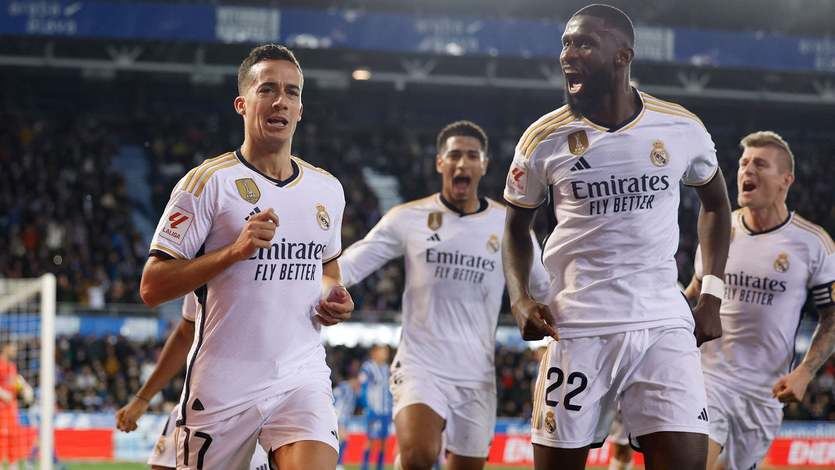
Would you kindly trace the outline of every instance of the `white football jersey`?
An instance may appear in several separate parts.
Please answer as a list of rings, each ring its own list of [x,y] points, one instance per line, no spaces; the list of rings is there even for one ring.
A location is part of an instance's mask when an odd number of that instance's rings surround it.
[[[175,187],[151,244],[151,253],[188,260],[234,243],[249,217],[272,208],[278,216],[279,223],[270,247],[258,250],[251,258],[236,263],[217,275],[198,291],[197,299],[200,305],[195,318],[196,334],[189,356],[180,412],[180,422],[198,424],[221,420],[240,412],[256,400],[282,391],[302,374],[329,374],[314,310],[322,295],[322,264],[337,258],[341,250],[341,225],[345,201],[341,185],[333,176],[294,157],[291,162],[295,173],[287,180],[279,181],[262,174],[251,166],[237,150],[208,160],[188,173]]]
[[[552,278],[550,304],[561,338],[612,334],[631,330],[674,325],[694,328],[691,312],[677,287],[677,266],[674,258],[679,242],[678,216],[680,183],[697,186],[709,183],[718,169],[713,141],[698,118],[681,106],[639,93],[643,106],[632,120],[618,129],[607,129],[574,114],[565,106],[539,119],[524,133],[517,146],[507,180],[504,196],[509,203],[524,208],[538,208],[550,196],[553,200],[557,225],[544,246],[544,264]]]
[[[772,386],[780,376],[789,372],[794,353],[795,338],[801,315],[801,310],[810,291],[818,308],[831,306],[835,301],[833,297],[835,278],[835,246],[829,235],[821,228],[792,213],[784,224],[763,233],[753,233],[745,226],[741,211],[735,211],[732,217],[732,237],[725,272],[725,292],[720,312],[724,334],[718,339],[705,343],[702,347],[702,364],[706,377],[749,396],[777,406],[782,406],[771,395]],[[696,277],[701,278],[703,274],[700,248],[695,257]]]
[[[434,195],[392,208],[365,237],[348,248],[339,260],[343,279],[347,286],[356,284],[390,260],[401,256],[405,257],[406,279],[402,302],[403,325],[400,343],[393,364],[408,367],[418,367],[460,385],[494,383],[495,334],[505,283],[501,255],[506,208],[492,200],[482,199],[482,210],[474,214],[462,215],[442,200],[439,194]],[[548,279],[535,249],[534,268],[531,275],[532,293],[542,298],[547,288]]]

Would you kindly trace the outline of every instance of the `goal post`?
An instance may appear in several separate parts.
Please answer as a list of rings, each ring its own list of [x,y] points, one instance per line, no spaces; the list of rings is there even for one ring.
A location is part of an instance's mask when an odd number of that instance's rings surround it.
[[[55,343],[56,279],[53,274],[46,274],[37,279],[0,279],[0,381],[0,435],[0,468],[5,463],[19,465],[27,461],[41,470],[52,470],[54,451],[55,381]]]

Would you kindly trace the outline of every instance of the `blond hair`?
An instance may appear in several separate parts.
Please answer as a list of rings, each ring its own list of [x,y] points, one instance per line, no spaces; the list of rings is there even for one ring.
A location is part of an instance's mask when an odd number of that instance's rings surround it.
[[[794,174],[795,164],[794,156],[789,145],[780,135],[775,132],[766,130],[767,131],[759,131],[751,133],[742,138],[739,145],[744,149],[749,147],[758,148],[769,146],[773,146],[783,151],[787,157],[788,163],[788,168],[790,173]]]

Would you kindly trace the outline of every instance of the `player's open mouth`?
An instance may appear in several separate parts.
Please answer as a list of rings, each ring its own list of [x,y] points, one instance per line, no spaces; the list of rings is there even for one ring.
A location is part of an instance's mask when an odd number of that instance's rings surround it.
[[[741,188],[743,193],[748,193],[757,189],[757,188],[756,184],[750,181],[744,181],[742,184],[742,188]]]
[[[573,95],[578,93],[582,91],[583,83],[583,79],[581,75],[575,72],[565,72],[565,81],[568,92]]]
[[[471,182],[471,178],[467,176],[454,176],[453,179],[453,189],[456,191],[464,192],[468,190]]]
[[[280,117],[271,117],[267,119],[268,126],[269,125],[273,127],[282,128],[287,127],[288,121],[286,118]]]

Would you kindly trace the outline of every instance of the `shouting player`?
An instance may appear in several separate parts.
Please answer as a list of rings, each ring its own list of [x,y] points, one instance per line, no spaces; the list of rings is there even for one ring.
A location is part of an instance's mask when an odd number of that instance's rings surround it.
[[[391,389],[394,399],[394,417],[401,467],[408,470],[432,468],[442,449],[442,439],[448,454],[448,467],[455,470],[483,468],[493,433],[496,413],[496,391],[494,361],[495,332],[504,289],[501,254],[502,233],[506,210],[504,206],[478,195],[479,183],[488,166],[488,140],[483,130],[471,121],[459,121],[446,126],[437,136],[436,169],[442,180],[442,192],[392,208],[363,239],[347,249],[340,262],[346,286],[357,283],[392,259],[405,256],[406,284],[403,296],[403,326],[400,344],[392,366]],[[540,265],[534,276],[538,292],[545,292],[548,280]]]
[[[762,131],[749,134],[741,140],[742,153],[737,174],[738,202],[741,209],[732,214],[732,237],[725,275],[724,299],[720,310],[723,332],[722,338],[702,346],[702,363],[705,376],[710,418],[709,469],[747,470],[756,466],[766,454],[781,425],[783,402],[802,401],[807,385],[835,349],[835,246],[826,231],[788,210],[786,203],[787,194],[794,180],[794,156],[787,142],[774,132]],[[808,291],[819,313],[819,324],[806,354],[801,363],[792,370],[795,336]],[[697,253],[695,274],[686,292],[689,298],[695,298],[701,287],[704,270]],[[721,463],[716,460],[722,450]]]
[[[722,280],[730,230],[730,206],[712,140],[700,120],[686,109],[638,91],[630,85],[630,65],[634,57],[634,31],[629,17],[614,7],[596,4],[582,8],[569,19],[563,35],[560,62],[564,76],[568,104],[540,118],[521,136],[507,179],[505,198],[510,203],[503,251],[512,311],[525,339],[540,339],[557,329],[559,340],[551,342],[540,368],[532,420],[535,468],[584,469],[589,447],[602,445],[619,404],[625,425],[644,451],[648,469],[704,470],[707,449],[706,401],[698,345],[722,334],[719,313]],[[711,282],[692,313],[676,284],[677,269],[679,182],[695,187],[703,205],[698,224],[706,276]],[[544,246],[544,264],[552,279],[548,304],[539,304],[526,292],[532,253],[528,231],[535,212],[550,196],[558,223]]]
[[[238,75],[239,95],[233,105],[244,121],[244,141],[239,149],[206,161],[186,174],[173,191],[151,245],[151,255],[144,269],[139,292],[145,302],[152,306],[196,290],[199,309],[195,318],[195,339],[189,355],[184,388],[179,406],[176,434],[177,468],[235,469],[248,467],[255,445],[260,444],[280,469],[335,469],[338,448],[337,425],[329,375],[319,331],[322,324],[329,325],[348,319],[354,305],[341,284],[337,259],[341,250],[341,224],[345,201],[341,184],[331,175],[291,155],[292,138],[302,114],[302,71],[292,52],[280,45],[257,46],[241,64]]]

